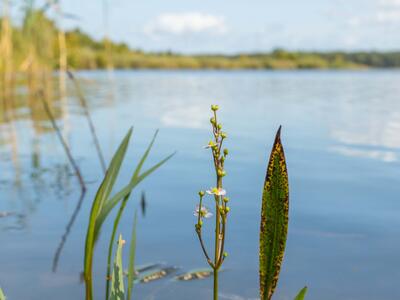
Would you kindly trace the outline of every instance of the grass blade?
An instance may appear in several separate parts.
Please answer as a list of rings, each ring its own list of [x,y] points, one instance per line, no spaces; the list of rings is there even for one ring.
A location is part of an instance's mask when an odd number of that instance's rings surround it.
[[[94,200],[92,205],[86,238],[85,247],[84,271],[86,286],[86,299],[89,300],[93,299],[92,280],[92,269],[94,246],[96,239],[95,232],[95,228],[99,214],[102,209],[104,203],[108,198],[114,185],[127,149],[132,132],[132,127],[126,135],[115,154],[111,162]]]
[[[127,185],[107,201],[102,209],[98,218],[98,222],[96,222],[95,235],[96,240],[102,225],[108,215],[117,204],[124,198],[129,196],[131,192],[139,183],[169,160],[176,153],[173,153],[165,158],[155,165],[141,174],[140,175],[140,171],[154,143],[155,137],[156,139],[157,131],[151,142],[146,150],[134,172],[128,185]]]
[[[270,157],[263,191],[260,233],[260,292],[261,300],[270,300],[273,294],[277,284],[283,259],[287,236],[288,224],[289,193],[288,176],[284,152],[280,137],[281,126],[277,133]]]
[[[1,288],[0,289],[0,300],[6,300],[6,298]]]
[[[112,278],[111,292],[110,299],[113,300],[125,300],[124,281],[123,275],[122,256],[122,248],[125,242],[122,238],[121,234],[119,237],[116,254],[114,264]]]
[[[106,278],[110,278],[111,272],[111,261],[114,243],[116,234],[120,219],[122,215],[124,209],[129,198],[129,196],[125,197],[122,203],[114,221],[112,232],[109,243],[108,254],[107,263]],[[108,280],[106,283],[106,300],[110,299],[109,298],[110,283]]]
[[[130,247],[129,259],[128,272],[128,289],[127,300],[131,300],[132,298],[132,291],[134,283],[135,275],[135,266],[136,246],[136,234],[137,216],[137,212],[135,212],[131,238]]]
[[[307,292],[307,287],[304,287],[299,293],[294,300],[304,300],[305,296]]]

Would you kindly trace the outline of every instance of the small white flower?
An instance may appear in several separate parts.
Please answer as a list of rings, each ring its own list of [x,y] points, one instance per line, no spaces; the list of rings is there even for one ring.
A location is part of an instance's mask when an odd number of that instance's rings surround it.
[[[194,212],[194,216],[198,217],[199,216],[199,212],[202,218],[209,218],[213,216],[213,215],[206,206],[201,206],[201,210],[198,204]]]
[[[212,189],[205,191],[208,193],[206,194],[220,196],[224,196],[226,195],[226,191],[224,189],[220,188],[219,188],[213,187],[215,188],[210,188]]]

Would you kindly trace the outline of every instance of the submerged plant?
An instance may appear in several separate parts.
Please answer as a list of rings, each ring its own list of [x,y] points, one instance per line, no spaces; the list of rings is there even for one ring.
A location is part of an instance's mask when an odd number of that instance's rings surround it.
[[[206,192],[202,191],[199,192],[199,203],[194,213],[197,218],[197,222],[195,228],[203,252],[209,264],[213,271],[214,282],[213,291],[213,298],[214,300],[218,299],[218,274],[222,264],[227,256],[227,254],[224,250],[225,240],[226,224],[229,211],[228,203],[229,199],[226,195],[226,192],[223,188],[223,178],[226,174],[224,167],[225,161],[228,154],[228,149],[223,149],[222,146],[224,141],[227,137],[226,133],[222,131],[222,127],[221,123],[218,123],[217,115],[218,105],[212,105],[213,116],[210,120],[212,126],[213,140],[211,140],[205,148],[211,149],[214,167],[216,175],[216,186]],[[214,259],[212,260],[205,247],[202,235],[202,231],[203,219],[212,217],[212,213],[203,204],[203,197],[207,194],[213,196],[215,203],[215,232],[214,255]]]

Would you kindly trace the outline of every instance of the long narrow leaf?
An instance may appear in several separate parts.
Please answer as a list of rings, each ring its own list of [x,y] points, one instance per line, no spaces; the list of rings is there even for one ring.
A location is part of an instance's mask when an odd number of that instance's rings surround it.
[[[304,300],[305,296],[307,292],[307,287],[304,287],[299,293],[294,300]]]
[[[288,176],[284,152],[280,137],[281,128],[278,129],[270,157],[263,191],[262,204],[260,235],[260,292],[261,300],[270,300],[273,294],[277,284],[284,254],[287,236],[288,224],[289,193]]]
[[[127,198],[126,196],[121,204],[120,208],[114,221],[112,232],[109,243],[108,254],[107,263],[106,278],[110,278],[111,268],[111,261],[114,243],[116,234],[120,219],[121,219],[123,211],[129,198],[128,195]],[[106,283],[106,300],[110,299],[109,298],[109,296],[110,284],[108,280]]]
[[[130,244],[129,263],[128,268],[128,289],[127,300],[131,300],[132,298],[132,291],[134,283],[135,275],[135,266],[136,246],[136,234],[137,216],[137,212],[135,212],[132,231],[131,239]]]
[[[123,245],[125,242],[122,238],[121,234],[119,237],[117,249],[114,264],[112,278],[111,293],[110,300],[125,300],[124,281],[123,275],[122,256],[122,249]]]
[[[98,216],[106,200],[109,196],[115,183],[117,177],[124,157],[127,149],[132,132],[132,128],[131,128],[121,143],[113,158],[97,193],[92,205],[86,238],[85,247],[84,271],[86,286],[86,299],[93,299],[92,280],[92,269],[94,245],[96,239],[95,232],[95,226],[97,222]]]
[[[156,138],[158,134],[158,130],[156,130],[155,134],[154,134],[152,139],[149,145],[144,154],[139,162],[135,171],[133,175],[133,178],[135,178],[139,176],[141,169],[149,154],[154,144]]]
[[[171,154],[158,163],[138,176],[135,175],[139,165],[136,169],[128,185],[123,188],[106,202],[103,207],[101,212],[98,217],[95,228],[95,237],[97,237],[100,231],[102,225],[108,215],[117,204],[123,199],[128,196],[135,187],[143,180],[148,176],[155,171],[176,154],[174,153]],[[151,148],[153,141],[152,141],[142,158],[146,155],[148,149]]]

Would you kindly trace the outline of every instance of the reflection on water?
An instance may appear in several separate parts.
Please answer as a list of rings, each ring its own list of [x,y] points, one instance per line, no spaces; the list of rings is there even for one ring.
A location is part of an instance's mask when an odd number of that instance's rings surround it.
[[[304,72],[261,72],[115,71],[112,83],[105,72],[81,72],[78,76],[107,162],[110,158],[122,136],[131,125],[135,126],[132,151],[126,154],[127,167],[122,169],[121,182],[129,176],[129,166],[135,162],[155,128],[161,129],[152,158],[156,161],[173,150],[178,150],[178,155],[139,188],[128,210],[141,209],[143,214],[138,223],[138,263],[160,261],[187,271],[201,268],[203,261],[197,245],[192,214],[199,182],[206,188],[212,185],[209,155],[201,149],[208,138],[209,105],[215,102],[221,105],[221,116],[228,131],[232,133],[228,140],[231,156],[226,184],[232,197],[232,212],[227,244],[229,255],[221,280],[221,299],[258,299],[258,238],[260,195],[268,152],[277,126],[283,124],[283,141],[286,148],[291,186],[291,211],[288,246],[276,300],[291,299],[305,283],[310,287],[309,300],[332,299],[394,300],[400,298],[400,289],[396,280],[400,275],[400,259],[397,253],[400,246],[399,194],[400,122],[400,71],[343,72],[308,71]],[[20,88],[13,99],[0,109],[0,238],[4,241],[0,250],[0,282],[11,299],[81,299],[84,291],[78,277],[82,269],[84,239],[91,202],[103,174],[84,109],[71,82],[64,97],[52,92],[47,100],[88,187],[87,196],[81,197],[79,184],[40,102]],[[135,286],[136,299],[209,299],[212,292],[210,278],[202,280],[175,281],[165,279]],[[107,241],[100,239],[94,272],[98,278],[103,278]],[[57,252],[58,272],[50,276],[55,251],[62,248],[63,253]],[[122,234],[129,236],[131,220],[127,219],[121,223]],[[102,292],[104,282],[97,280],[96,288]]]

